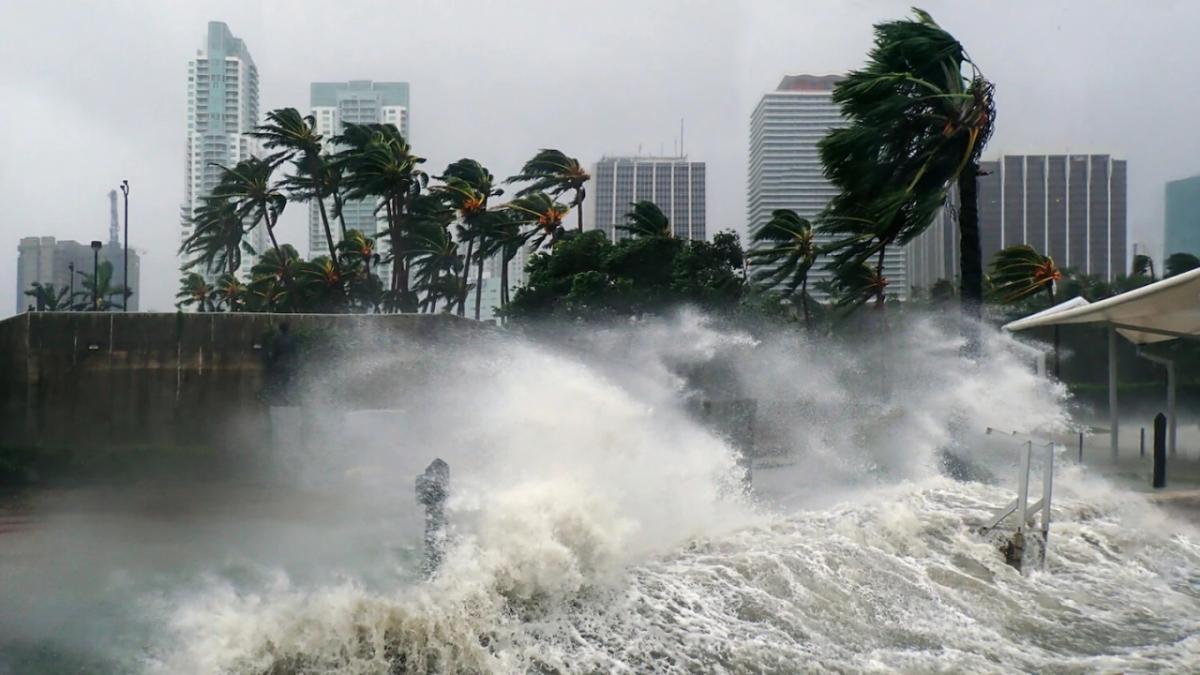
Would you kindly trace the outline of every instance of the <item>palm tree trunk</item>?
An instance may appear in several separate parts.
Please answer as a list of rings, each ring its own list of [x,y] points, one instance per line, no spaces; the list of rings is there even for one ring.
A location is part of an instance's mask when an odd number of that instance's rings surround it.
[[[801,299],[806,331],[811,331],[811,318],[807,290],[807,273],[801,283]]]
[[[337,211],[340,228],[343,242],[346,238],[347,230],[345,223],[343,210],[344,208],[344,203],[336,188],[333,192],[333,196],[335,207]]]
[[[884,278],[883,275],[883,268],[886,250],[886,245],[880,248],[877,264],[876,275],[879,283],[876,295],[876,307],[882,307],[885,300],[885,286],[882,282]]]
[[[501,283],[500,297],[501,301],[501,308],[507,308],[509,298],[508,287],[508,269],[511,258],[507,257],[506,253],[502,252]]]
[[[461,281],[461,287],[460,296],[458,300],[458,315],[465,317],[465,305],[469,292],[467,287],[468,283],[470,266],[474,250],[474,240],[472,239],[468,244]]]
[[[481,307],[482,279],[484,260],[484,255],[479,255],[477,262],[476,284],[475,295],[474,320],[480,321]]]
[[[584,192],[582,188],[576,189],[576,195],[575,204],[577,212],[577,228],[578,232],[583,232],[583,218],[582,205],[585,198]]]
[[[274,229],[275,225],[271,218],[269,209],[263,207],[264,218],[268,231],[268,235],[271,241],[273,248],[282,262],[284,259],[283,255],[274,233]]]
[[[970,320],[980,320],[982,313],[982,258],[978,217],[977,184],[979,169],[977,161],[971,161],[959,175],[958,184],[960,202],[959,215],[961,285],[960,293],[962,314]]]

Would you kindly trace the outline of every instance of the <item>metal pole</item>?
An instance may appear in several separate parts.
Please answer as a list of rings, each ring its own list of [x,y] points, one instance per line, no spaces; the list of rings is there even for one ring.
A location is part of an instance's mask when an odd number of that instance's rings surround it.
[[[1032,441],[1027,441],[1021,457],[1021,464],[1019,478],[1018,511],[1018,533],[1023,533],[1026,528],[1028,500],[1028,487],[1032,448]]]
[[[92,310],[95,311],[99,309],[99,295],[98,272],[98,256],[102,242],[94,241],[90,244],[94,254],[93,276],[92,305]]]
[[[69,294],[69,301],[73,306],[74,300],[74,284],[75,280],[74,276],[75,272],[75,266],[73,261],[68,264],[69,272],[69,285],[70,289]]]
[[[1117,336],[1116,329],[1110,325],[1108,329],[1109,390],[1110,434],[1110,441],[1111,453],[1114,460],[1118,458],[1119,438],[1118,393],[1118,375]]]
[[[1048,542],[1048,535],[1050,526],[1054,460],[1054,442],[1047,443],[1047,450],[1044,468],[1043,483],[1041,529],[1042,533],[1042,551],[1041,562],[1044,567]]]
[[[1166,441],[1166,418],[1162,413],[1158,413],[1154,420],[1154,459],[1152,487],[1157,488],[1165,487]]]
[[[1081,430],[1078,435],[1078,463],[1082,463],[1083,456],[1084,440],[1084,434]]]
[[[123,180],[120,187],[123,194],[124,202],[124,248],[123,271],[123,311],[128,311],[129,299],[131,295],[129,291],[128,266],[129,239],[128,224],[129,204],[128,200],[129,196],[129,185],[128,180]]]
[[[1172,360],[1167,362],[1168,386],[1167,411],[1169,426],[1167,444],[1169,453],[1173,458],[1176,454],[1176,429],[1177,425],[1176,404],[1176,363]]]
[[[1145,427],[1140,427],[1140,438],[1139,445],[1140,457],[1145,457]]]

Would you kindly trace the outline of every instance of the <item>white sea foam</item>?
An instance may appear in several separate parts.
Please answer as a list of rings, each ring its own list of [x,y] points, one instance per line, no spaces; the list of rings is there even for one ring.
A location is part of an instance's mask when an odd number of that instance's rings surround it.
[[[469,383],[429,392],[426,426],[388,440],[397,452],[446,457],[452,467],[452,544],[435,579],[369,583],[349,569],[339,583],[304,584],[275,571],[249,586],[215,575],[182,591],[146,669],[158,672],[501,672],[1094,671],[1189,670],[1200,657],[1200,536],[1140,498],[1070,468],[1060,470],[1050,553],[1045,570],[1020,575],[975,528],[1012,494],[1001,486],[954,482],[935,473],[938,449],[955,443],[975,461],[1004,468],[1008,451],[978,435],[987,426],[1047,433],[1064,428],[1063,391],[1037,379],[993,336],[988,357],[976,365],[959,358],[956,343],[925,323],[896,333],[886,386],[880,386],[863,354],[789,338],[758,341],[714,330],[699,316],[686,314],[674,321],[599,332],[576,339],[574,353],[509,339],[457,357],[455,372],[472,373]],[[755,501],[743,496],[733,449],[684,413],[681,365],[718,365],[750,396],[802,402],[777,436],[798,450],[757,471]]]

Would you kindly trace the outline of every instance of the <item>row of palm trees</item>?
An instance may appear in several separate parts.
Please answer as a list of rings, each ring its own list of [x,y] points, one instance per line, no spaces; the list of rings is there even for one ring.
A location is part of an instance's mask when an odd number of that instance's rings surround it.
[[[755,274],[756,281],[787,296],[799,294],[808,321],[807,276],[820,255],[828,256],[827,268],[834,272],[830,295],[841,305],[852,309],[872,299],[881,306],[888,282],[883,270],[888,252],[907,244],[925,231],[954,188],[958,191],[962,273],[960,297],[966,314],[978,317],[982,300],[983,278],[978,228],[976,188],[979,157],[993,129],[995,114],[993,86],[968,57],[962,45],[922,10],[915,10],[915,18],[876,25],[875,42],[866,67],[851,73],[834,87],[833,94],[847,125],[833,131],[818,144],[826,175],[839,192],[813,222],[789,210],[778,210],[756,234],[751,259],[764,264]],[[818,246],[814,230],[827,234],[827,244]]]
[[[31,298],[31,306],[36,311],[107,311],[124,308],[124,300],[133,293],[127,293],[124,287],[113,284],[114,268],[110,260],[98,263],[94,274],[78,270],[73,272],[80,277],[79,289],[72,292],[72,286],[59,287],[52,283],[33,282],[30,288],[24,291],[24,295]]]
[[[440,175],[430,176],[399,131],[393,124],[345,124],[343,132],[328,139],[316,131],[315,119],[289,107],[268,112],[265,123],[251,132],[269,153],[220,168],[222,178],[193,215],[194,230],[180,248],[186,259],[178,304],[204,311],[432,312],[449,310],[465,317],[470,291],[474,289],[474,317],[480,319],[483,275],[488,260],[499,262],[502,306],[508,302],[508,267],[524,246],[549,246],[568,234],[563,221],[573,207],[578,213],[577,229],[583,230],[582,209],[589,175],[576,160],[555,149],[542,149],[505,183],[523,184],[510,201],[495,203],[504,193],[493,174],[475,159],[464,158],[450,164]],[[305,261],[292,246],[279,241],[275,230],[288,203],[315,204],[328,253]],[[381,227],[377,235],[347,228],[343,213],[345,204],[362,199],[374,203]],[[248,232],[264,227],[271,248],[258,253],[246,243]],[[258,256],[247,282],[237,276],[246,255]],[[569,205],[557,200],[570,193]]]

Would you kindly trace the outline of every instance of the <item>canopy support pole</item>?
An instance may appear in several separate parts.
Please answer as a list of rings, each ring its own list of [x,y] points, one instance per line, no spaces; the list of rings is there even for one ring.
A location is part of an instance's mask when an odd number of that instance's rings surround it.
[[[1117,332],[1114,326],[1108,325],[1108,342],[1109,380],[1108,384],[1109,394],[1110,434],[1110,443],[1111,453],[1114,460],[1118,458],[1119,450],[1119,424],[1118,401],[1118,377]]]
[[[1167,373],[1167,415],[1169,424],[1167,438],[1167,447],[1169,455],[1176,456],[1176,396],[1177,388],[1175,360],[1164,357],[1146,353],[1139,347],[1138,352],[1139,356],[1149,361],[1165,366]]]

